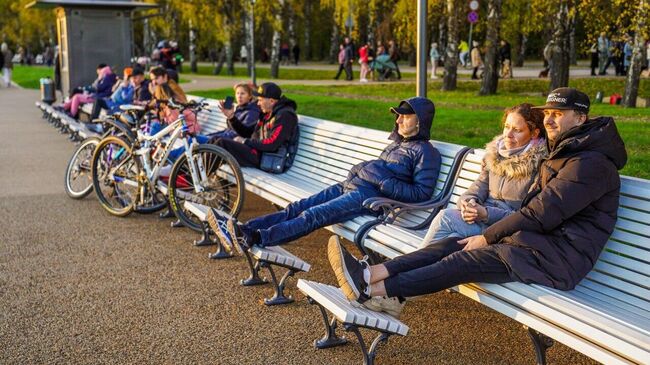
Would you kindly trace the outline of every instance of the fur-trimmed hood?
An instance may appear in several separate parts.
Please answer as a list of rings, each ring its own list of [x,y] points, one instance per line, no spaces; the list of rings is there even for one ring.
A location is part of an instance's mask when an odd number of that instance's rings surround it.
[[[504,176],[513,179],[518,179],[527,178],[535,174],[541,163],[548,155],[547,147],[545,141],[541,141],[532,146],[526,151],[517,155],[512,156],[508,158],[502,157],[497,150],[499,142],[502,140],[502,136],[498,136],[486,145],[486,153],[484,157],[484,167],[498,176]]]

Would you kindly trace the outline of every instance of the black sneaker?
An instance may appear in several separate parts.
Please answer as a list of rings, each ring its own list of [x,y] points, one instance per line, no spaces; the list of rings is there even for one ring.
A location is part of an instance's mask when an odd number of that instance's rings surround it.
[[[338,236],[333,236],[329,238],[328,247],[328,257],[337,279],[339,285],[347,299],[354,303],[362,304],[371,298],[365,292],[369,285],[364,279],[363,273],[368,264],[363,260],[359,261],[352,255],[340,244]]]
[[[227,220],[227,228],[229,233],[232,238],[232,245],[239,254],[243,255],[245,251],[249,251],[251,244],[247,236],[241,229],[235,219],[232,218]]]
[[[210,208],[210,210],[208,211],[206,219],[210,227],[216,235],[224,248],[231,253],[233,245],[233,241],[232,237],[228,231],[226,222],[223,216],[214,208]]]

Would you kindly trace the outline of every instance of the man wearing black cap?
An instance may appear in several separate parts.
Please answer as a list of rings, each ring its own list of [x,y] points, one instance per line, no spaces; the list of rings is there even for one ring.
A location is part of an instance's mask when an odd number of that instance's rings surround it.
[[[280,87],[274,83],[270,82],[261,85],[258,89],[253,91],[253,95],[257,97],[257,102],[262,112],[260,119],[252,133],[249,127],[244,126],[240,121],[231,114],[227,124],[239,135],[232,140],[225,138],[216,138],[210,142],[225,149],[233,155],[242,167],[266,167],[261,165],[263,153],[268,158],[282,149],[284,154],[288,154],[288,158],[280,158],[280,168],[273,172],[283,172],[291,166],[297,148],[298,138],[298,121],[296,113],[297,106],[295,102],[283,96]]]
[[[395,312],[395,298],[417,296],[435,292],[461,284],[473,282],[501,283],[515,281],[539,284],[562,290],[571,290],[591,270],[614,228],[617,214],[620,185],[618,170],[625,165],[627,157],[624,144],[611,117],[588,119],[589,99],[584,93],[572,88],[561,88],[551,91],[543,108],[545,116],[544,123],[548,136],[549,157],[542,164],[538,178],[519,210],[488,227],[483,234],[460,240],[456,238],[443,239],[423,249],[396,258],[379,265],[370,266],[353,258],[335,239],[329,241],[328,254],[339,284],[348,298],[356,303],[362,303],[371,309]]]
[[[362,204],[367,198],[384,197],[410,203],[422,202],[432,197],[440,169],[441,159],[440,154],[429,141],[431,124],[434,116],[434,104],[429,100],[420,96],[402,101],[399,106],[391,109],[395,116],[395,127],[389,138],[395,142],[388,145],[377,159],[362,162],[352,167],[345,181],[335,184],[312,196],[289,204],[284,210],[241,223],[233,219],[226,219],[213,209],[208,213],[208,222],[225,247],[234,247],[240,254],[255,244],[263,247],[283,244],[304,236],[319,228],[349,220],[362,215],[377,215]]]

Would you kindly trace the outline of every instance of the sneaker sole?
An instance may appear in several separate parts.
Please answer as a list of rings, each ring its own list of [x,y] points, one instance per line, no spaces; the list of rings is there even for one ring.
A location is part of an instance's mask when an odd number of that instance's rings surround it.
[[[233,245],[232,245],[239,254],[242,255],[244,254],[244,251],[241,245],[238,241],[238,239],[234,225],[234,221],[232,219],[228,219],[227,224],[227,228],[230,234],[233,239]]]
[[[351,304],[361,306],[357,301],[360,296],[360,293],[355,285],[351,284],[353,281],[349,273],[346,269],[343,260],[343,254],[341,245],[337,236],[331,236],[328,242],[328,258],[337,279],[339,286],[348,300],[351,301]]]
[[[219,222],[217,218],[210,208],[207,214],[207,220],[208,224],[213,231],[214,232],[224,248],[229,252],[232,252],[232,245],[222,232],[219,226]]]

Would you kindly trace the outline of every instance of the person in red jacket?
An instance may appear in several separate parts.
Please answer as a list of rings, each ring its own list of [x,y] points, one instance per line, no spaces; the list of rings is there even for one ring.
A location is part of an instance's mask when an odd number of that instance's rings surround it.
[[[262,113],[252,133],[249,127],[242,124],[240,120],[234,117],[234,108],[221,110],[228,120],[228,124],[239,134],[234,139],[222,138],[215,138],[209,142],[223,148],[233,155],[241,167],[260,167],[261,155],[267,152],[271,153],[276,152],[282,147],[286,147],[295,142],[298,132],[298,120],[296,112],[297,105],[294,101],[283,96],[280,87],[274,83],[270,82],[261,85],[258,89],[253,91],[253,95],[257,97],[257,101]],[[291,163],[293,156],[286,160]]]

